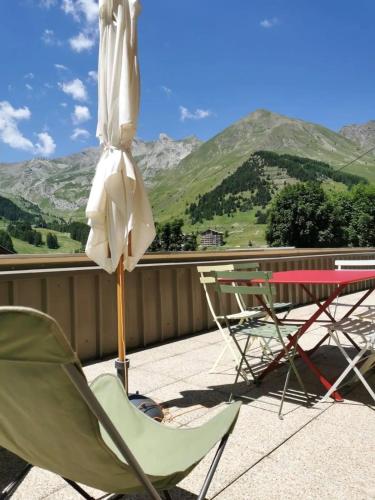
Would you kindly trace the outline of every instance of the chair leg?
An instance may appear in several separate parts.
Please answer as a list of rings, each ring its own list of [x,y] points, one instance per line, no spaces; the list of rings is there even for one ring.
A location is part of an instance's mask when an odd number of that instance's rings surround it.
[[[283,419],[282,411],[286,393],[289,383],[292,367],[290,364],[288,370],[284,385],[281,401],[278,415],[280,420],[284,420]]]
[[[225,353],[228,349],[228,345],[226,343],[223,349],[216,360],[214,364],[209,371],[209,373],[211,373],[215,372],[216,369],[223,357]]]
[[[226,332],[221,328],[220,327],[220,332],[224,341],[225,346],[219,356],[210,370],[209,373],[213,373],[220,362],[224,354],[227,350],[229,350],[233,359],[233,360],[236,365],[239,361],[239,360],[238,356],[233,346],[232,340],[228,333],[224,333]]]
[[[33,466],[31,464],[27,464],[11,483],[2,491],[0,493],[0,500],[6,500],[12,496],[12,495],[21,483]]]
[[[64,478],[63,478],[70,486],[78,492],[81,496],[87,500],[95,500],[94,497],[91,496],[76,483],[74,481]]]
[[[240,375],[244,377],[242,374],[242,368],[244,362],[251,375],[253,378],[255,383],[257,383],[257,378],[254,373],[251,367],[246,358],[246,355],[251,338],[252,337],[248,336],[244,349],[242,351],[239,343],[234,334],[232,337],[240,353],[241,357],[239,364],[237,367],[237,372],[235,380],[235,385],[238,381],[238,379]],[[245,382],[248,382],[247,376],[246,378]]]
[[[214,458],[207,475],[201,490],[197,499],[198,500],[204,500],[205,497],[213,478],[227,442],[230,434],[226,434],[222,439],[217,450]]]
[[[350,358],[343,348],[337,336],[330,330],[330,336],[336,344],[342,354],[348,363],[348,365],[342,373],[337,379],[329,390],[325,395],[321,401],[322,402],[326,402],[327,400],[345,378],[351,370],[354,370],[357,375],[360,374],[360,378],[363,384],[363,379],[362,375],[356,366],[366,351],[368,347],[364,347],[361,351],[359,351],[353,359]],[[365,386],[375,400],[375,395],[365,380]]]

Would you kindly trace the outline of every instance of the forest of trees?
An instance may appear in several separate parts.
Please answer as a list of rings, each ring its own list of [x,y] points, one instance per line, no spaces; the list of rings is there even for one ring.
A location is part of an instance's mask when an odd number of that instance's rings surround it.
[[[281,155],[267,151],[257,151],[232,174],[226,178],[214,189],[198,197],[196,202],[191,203],[186,209],[186,214],[190,217],[192,224],[201,223],[205,220],[211,220],[215,216],[225,215],[230,216],[238,211],[248,212],[254,207],[260,207],[265,208],[271,200],[275,190],[270,178],[265,175],[265,167],[276,167],[284,170],[288,176],[304,182],[309,181],[321,181],[328,179],[343,183],[349,187],[361,183],[368,183],[364,178],[335,170],[325,163],[306,158],[289,155]],[[257,223],[265,223],[265,217],[261,215],[257,218]]]
[[[23,221],[35,224],[40,224],[44,223],[44,219],[39,215],[35,215],[27,211],[23,210],[10,200],[1,196],[0,197],[0,217],[1,217],[9,221]]]
[[[257,156],[253,155],[232,174],[226,178],[214,189],[202,195],[199,195],[197,202],[189,205],[186,210],[186,214],[190,216],[191,222],[195,224],[204,220],[210,220],[216,215],[230,215],[238,211],[246,212],[250,210],[255,206],[260,206],[264,207],[270,202],[272,194],[272,189],[270,181],[264,177],[264,169],[262,164]]]
[[[7,231],[9,235],[26,242],[35,246],[42,246],[43,244],[42,236],[39,232],[32,228],[31,224],[29,222],[21,221],[16,221],[8,224]]]
[[[194,234],[189,234],[187,235],[182,232],[182,228],[184,223],[183,219],[176,219],[172,221],[162,224],[156,223],[156,237],[148,250],[149,252],[168,251],[192,251],[197,249],[197,236]]]
[[[13,253],[17,253],[14,248],[12,240],[8,232],[4,231],[5,230],[0,230],[0,246],[8,250]]]
[[[271,246],[324,247],[340,247],[345,246],[362,247],[375,246],[375,185],[359,184],[347,192],[333,193],[326,193],[318,182],[308,182],[288,186],[278,193],[271,205],[266,234],[267,243]]]

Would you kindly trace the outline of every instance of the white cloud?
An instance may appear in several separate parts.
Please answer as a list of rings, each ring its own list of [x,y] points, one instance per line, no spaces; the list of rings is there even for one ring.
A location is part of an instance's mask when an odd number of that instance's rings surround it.
[[[93,70],[88,72],[88,76],[89,80],[93,82],[97,82],[98,80],[98,75],[97,71],[96,71]]]
[[[91,116],[89,108],[85,106],[76,105],[72,117],[74,123],[77,124],[85,122],[91,119]]]
[[[28,73],[24,75],[24,79],[34,79],[35,77],[34,73],[30,72],[31,73]]]
[[[30,110],[27,107],[15,109],[8,101],[2,101],[0,104],[0,140],[12,148],[32,152],[34,149],[32,142],[24,136],[18,128],[18,122],[24,120],[29,120],[31,116]]]
[[[39,5],[40,7],[48,9],[53,6],[56,5],[57,1],[58,0],[39,0]]]
[[[90,137],[90,133],[85,129],[79,128],[75,128],[71,136],[69,137],[73,140],[83,140],[83,141],[89,138]]]
[[[30,84],[26,83],[25,86],[27,89],[27,90],[32,91],[33,89],[33,88]]]
[[[260,22],[260,26],[267,29],[271,28],[279,24],[279,19],[276,17],[272,17],[274,18],[266,19],[265,19]]]
[[[57,39],[53,30],[49,29],[45,29],[41,37],[41,39],[45,45],[52,46],[59,46],[63,45],[61,41]]]
[[[58,70],[60,70],[65,71],[69,69],[64,65],[60,64],[59,64],[54,64],[54,67]]]
[[[169,98],[173,93],[172,89],[168,88],[170,87],[165,86],[161,86],[161,90],[164,91],[164,92]]]
[[[82,17],[87,23],[91,24],[96,23],[98,19],[98,11],[99,13],[98,3],[94,0],[63,0],[61,7],[64,12],[73,16],[76,21],[82,21]]]
[[[95,45],[96,41],[96,40],[82,32],[81,31],[78,35],[69,39],[69,43],[72,50],[79,53],[85,50],[89,50]]]
[[[98,38],[98,15],[99,9],[97,0],[63,0],[61,6],[62,10],[68,15],[71,15],[75,21],[81,25],[80,32],[75,36],[69,39],[69,44],[72,50],[79,53],[92,48],[95,44]]]
[[[189,119],[194,120],[199,120],[204,119],[213,115],[212,111],[208,110],[199,109],[199,108],[192,112],[187,108],[183,106],[180,106],[180,120],[184,122],[185,121]]]
[[[59,83],[59,86],[61,90],[65,93],[69,95],[74,99],[80,101],[86,101],[87,99],[87,91],[85,86],[83,82],[79,79],[75,79],[69,82]]]
[[[0,104],[0,140],[9,146],[14,149],[18,149],[32,153],[47,156],[53,153],[56,147],[55,143],[51,136],[46,132],[44,132],[37,134],[39,141],[35,145],[27,138],[21,132],[18,127],[18,122],[24,120],[29,120],[31,117],[31,111],[26,107],[16,109],[7,101],[2,101]]]
[[[66,108],[67,107],[67,103],[65,102],[61,102],[60,105],[61,107]]]
[[[44,156],[49,156],[55,152],[56,146],[56,145],[53,138],[46,132],[42,132],[37,135],[39,140],[39,142],[35,144],[35,153]]]

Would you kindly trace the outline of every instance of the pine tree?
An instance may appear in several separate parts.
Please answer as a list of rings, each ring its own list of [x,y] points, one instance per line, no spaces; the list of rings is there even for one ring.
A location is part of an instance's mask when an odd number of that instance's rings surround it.
[[[51,249],[58,249],[59,247],[58,239],[57,239],[56,235],[52,234],[53,233],[48,233],[47,236],[47,240],[46,238],[48,248]]]
[[[0,246],[10,251],[10,252],[17,253],[14,248],[12,240],[8,232],[1,230],[0,231]]]

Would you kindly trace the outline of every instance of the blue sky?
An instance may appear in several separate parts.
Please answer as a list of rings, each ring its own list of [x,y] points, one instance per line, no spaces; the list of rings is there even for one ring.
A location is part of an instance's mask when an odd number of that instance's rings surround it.
[[[341,1],[335,0],[143,0],[139,28],[139,50],[142,78],[142,100],[138,136],[147,140],[155,139],[162,131],[176,139],[194,134],[203,139],[208,139],[238,119],[256,109],[261,108],[319,123],[335,130],[348,123],[361,123],[375,118],[375,31],[373,27],[375,4],[374,0]],[[95,73],[97,63],[96,0],[3,0],[0,27],[0,162],[20,161],[37,156],[58,157],[98,144],[95,136],[97,103]]]

